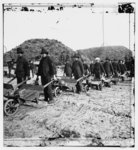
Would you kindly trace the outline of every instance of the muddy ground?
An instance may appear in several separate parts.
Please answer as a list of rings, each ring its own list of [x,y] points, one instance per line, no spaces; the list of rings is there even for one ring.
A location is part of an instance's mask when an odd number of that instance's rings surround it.
[[[10,117],[4,116],[4,146],[129,146],[129,147],[134,145],[134,98],[132,90],[133,86],[131,81],[123,81],[125,82],[120,82],[116,85],[112,85],[111,88],[105,87],[100,91],[94,89],[90,89],[87,93],[82,92],[81,94],[72,93],[68,92],[64,92],[59,96],[55,98],[55,103],[51,104],[46,103],[41,100],[38,104],[33,103],[29,103],[20,106],[19,110],[14,116]],[[6,83],[7,79],[4,80]]]

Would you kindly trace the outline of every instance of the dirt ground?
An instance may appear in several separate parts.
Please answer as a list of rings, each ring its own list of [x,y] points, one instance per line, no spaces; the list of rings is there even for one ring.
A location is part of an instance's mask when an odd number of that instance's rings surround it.
[[[4,116],[4,146],[118,146],[128,146],[130,147],[134,145],[134,104],[133,85],[132,81],[124,81],[110,87],[103,87],[102,91],[91,89],[86,93],[83,92],[80,94],[64,92],[59,96],[55,98],[55,103],[51,104],[41,101],[37,104],[33,103],[29,103],[20,106],[19,110],[14,116],[10,117]],[[7,80],[5,77],[4,79],[5,83]]]

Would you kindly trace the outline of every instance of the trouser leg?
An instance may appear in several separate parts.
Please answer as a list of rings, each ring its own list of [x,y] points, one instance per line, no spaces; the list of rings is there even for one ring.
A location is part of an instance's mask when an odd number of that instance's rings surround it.
[[[52,92],[51,85],[50,85],[44,89],[44,91],[45,101],[49,101],[53,100],[53,96]]]
[[[45,101],[53,100],[52,88],[51,84],[49,85],[48,86],[44,88],[44,91]],[[50,82],[52,80],[49,78],[41,78],[42,84],[43,85],[44,85]]]
[[[17,77],[17,84],[18,84],[24,81],[25,79],[26,81],[26,77]],[[19,88],[24,84],[26,84],[26,82],[23,83],[23,84],[19,86]]]
[[[95,79],[101,80],[100,79],[100,73],[95,73]]]
[[[45,101],[49,102],[48,101],[48,99],[47,88],[44,89],[44,93]]]
[[[80,82],[79,81],[76,85],[77,93],[80,93],[82,90],[82,83]]]
[[[52,87],[50,84],[47,88],[47,93],[49,100],[49,101],[53,100]]]
[[[19,77],[17,77],[17,84],[21,83],[23,80],[23,78]]]

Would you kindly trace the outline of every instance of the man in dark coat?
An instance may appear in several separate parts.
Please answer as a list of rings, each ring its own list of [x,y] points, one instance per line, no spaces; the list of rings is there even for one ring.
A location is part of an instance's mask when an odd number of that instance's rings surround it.
[[[72,72],[76,80],[80,78],[84,75],[84,70],[82,62],[79,60],[79,55],[75,54],[74,57],[75,60],[74,61],[72,67]],[[79,82],[78,82],[76,86],[77,90],[77,93],[80,93],[82,90],[82,85],[81,81]]]
[[[17,84],[21,83],[22,82],[27,79],[29,79],[30,74],[29,69],[29,64],[27,60],[23,57],[23,50],[19,47],[18,49],[17,47],[17,51],[18,57],[16,63],[15,75],[16,75],[17,80]]]
[[[107,57],[106,60],[104,64],[103,65],[107,78],[108,76],[109,78],[112,73],[113,75],[113,68],[111,64],[109,59]]]
[[[89,66],[85,60],[83,64],[84,71],[84,75],[87,75],[88,74],[90,70]]]
[[[53,63],[51,59],[48,55],[48,51],[44,48],[43,47],[41,52],[42,56],[42,60],[41,58],[38,68],[37,79],[40,75],[41,77],[41,81],[42,85],[45,85],[50,82],[53,77],[53,76],[55,72],[53,65]],[[49,103],[53,102],[53,99],[52,88],[51,84],[49,85],[48,86],[44,88],[44,91],[45,101]]]
[[[128,58],[126,56],[125,59],[125,63],[127,71],[130,71],[130,63]]]
[[[120,69],[116,59],[114,59],[112,63],[113,68],[115,77],[118,77],[118,73],[120,72]]]
[[[14,59],[12,59],[8,61],[7,62],[9,73],[9,79],[11,76],[11,72],[13,68],[14,64]]]
[[[64,68],[64,74],[68,77],[72,77],[72,65],[70,61],[68,59],[67,61]]]
[[[125,72],[126,70],[126,67],[124,63],[123,64],[123,60],[120,60],[119,62],[120,72],[122,76]]]
[[[102,73],[106,73],[104,71],[104,69],[101,63],[100,62],[100,58],[97,57],[95,60],[96,61],[94,65],[93,74],[94,72],[95,79],[100,80],[101,78]]]
[[[90,72],[92,76],[94,73],[94,62],[92,61],[90,65]]]

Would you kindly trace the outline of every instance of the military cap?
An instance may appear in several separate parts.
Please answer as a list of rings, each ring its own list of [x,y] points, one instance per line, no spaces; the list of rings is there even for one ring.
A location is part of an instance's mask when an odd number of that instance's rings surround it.
[[[41,55],[42,54],[48,54],[48,51],[44,48],[42,47]]]
[[[18,47],[17,50],[17,54],[21,53],[22,55],[24,53],[22,49],[23,48]]]

